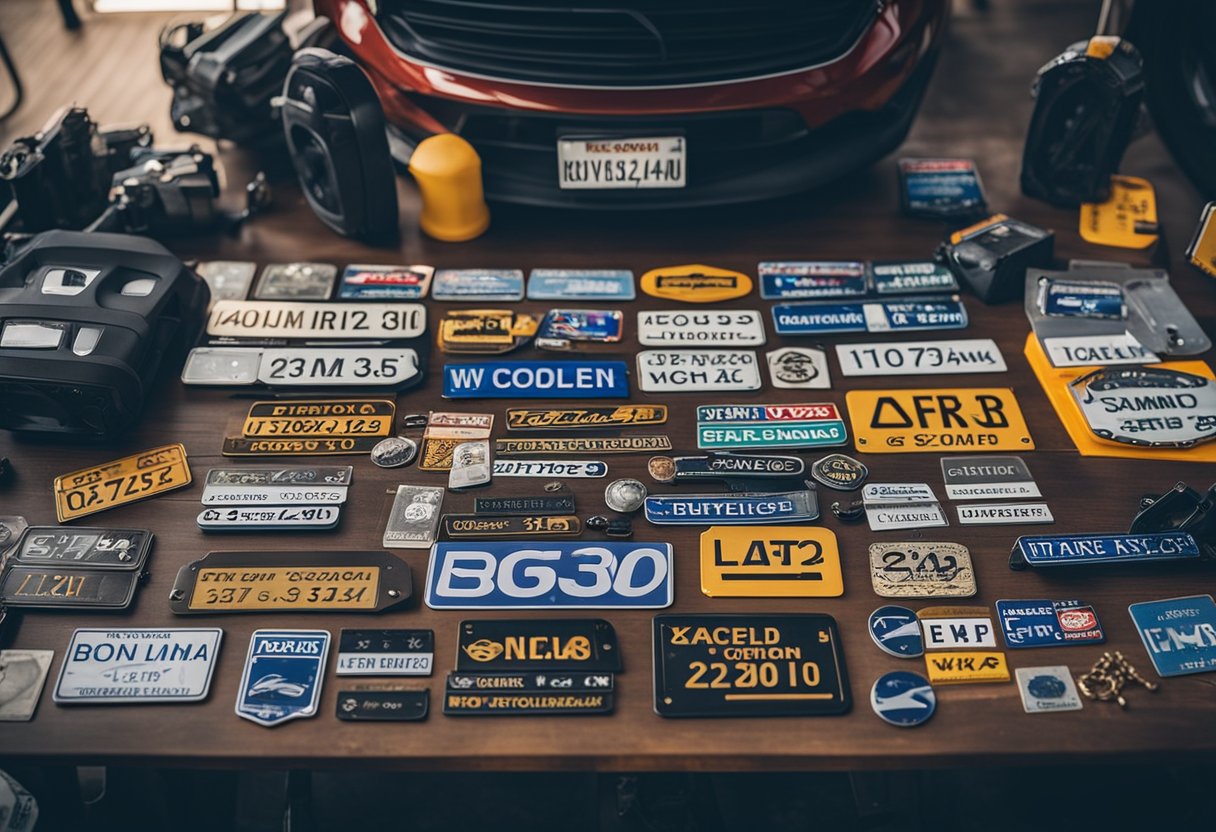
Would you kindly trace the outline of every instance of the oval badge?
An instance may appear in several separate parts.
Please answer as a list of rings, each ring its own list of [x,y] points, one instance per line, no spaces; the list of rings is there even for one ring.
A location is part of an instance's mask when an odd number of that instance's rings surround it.
[[[753,286],[752,278],[742,273],[699,264],[656,268],[647,272],[639,279],[642,292],[653,297],[693,303],[713,303],[741,298],[751,293]]]

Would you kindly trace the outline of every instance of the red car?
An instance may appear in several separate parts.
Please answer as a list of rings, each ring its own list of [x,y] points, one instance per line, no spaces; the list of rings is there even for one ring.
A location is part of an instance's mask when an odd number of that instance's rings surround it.
[[[949,0],[637,0],[618,6],[610,0],[313,0],[318,13],[329,17],[375,84],[396,138],[407,148],[434,132],[454,132],[469,140],[481,155],[487,197],[501,201],[586,208],[661,208],[746,202],[802,191],[863,166],[895,149],[905,137],[927,84],[949,13]]]

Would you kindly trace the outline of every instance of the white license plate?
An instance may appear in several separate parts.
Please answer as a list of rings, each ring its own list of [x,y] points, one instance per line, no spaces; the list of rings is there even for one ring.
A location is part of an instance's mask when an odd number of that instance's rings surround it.
[[[426,308],[422,304],[402,303],[351,303],[224,300],[214,304],[207,326],[207,334],[214,337],[260,338],[404,339],[418,338],[426,332]]]
[[[223,632],[220,628],[196,629],[170,629],[152,630],[122,629],[77,629],[72,636],[53,695],[54,701],[61,704],[80,702],[95,704],[142,702],[199,701],[206,698]]]
[[[638,380],[639,388],[644,392],[714,392],[759,390],[762,385],[757,359],[754,352],[742,350],[645,350],[637,353]]]
[[[557,144],[560,189],[611,189],[684,188],[686,183],[686,141],[682,136],[670,137],[608,138],[559,138]]]
[[[365,348],[361,349],[197,347],[188,355],[181,377],[184,384],[195,386],[246,386],[260,383],[273,387],[349,386],[354,387],[392,387],[402,384],[420,373],[417,351],[405,348]]]

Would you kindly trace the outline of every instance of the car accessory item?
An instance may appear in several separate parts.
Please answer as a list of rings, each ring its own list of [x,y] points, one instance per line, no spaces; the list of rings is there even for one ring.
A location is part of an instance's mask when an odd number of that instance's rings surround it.
[[[1032,91],[1036,101],[1023,154],[1021,185],[1024,194],[1061,206],[1076,206],[1082,202],[1105,202],[1110,193],[1110,177],[1116,172],[1138,122],[1144,90],[1144,74],[1141,56],[1131,42],[1113,36],[1099,36],[1073,44],[1039,70]]]
[[[395,176],[386,138],[384,117],[371,82],[353,61],[322,48],[310,47],[296,52],[282,89],[281,103],[282,119],[289,152],[308,204],[322,221],[339,234],[366,240],[384,240],[396,236],[398,213]]]
[[[0,427],[16,431],[71,434],[99,439],[112,438],[137,421],[163,359],[172,363],[199,334],[210,295],[205,283],[160,244],[138,236],[51,230],[37,236],[0,273]]]
[[[442,241],[459,242],[479,237],[489,226],[490,216],[483,192],[481,160],[474,147],[461,137],[451,133],[441,133],[427,138],[420,142],[411,155],[408,168],[417,183],[423,203],[419,219],[421,230],[429,236]]]
[[[997,214],[954,233],[938,247],[936,258],[943,262],[986,303],[996,303],[1022,297],[1025,270],[1032,267],[1047,268],[1051,264],[1054,248],[1054,233],[1028,224],[1001,214]]]
[[[1142,535],[1173,531],[1188,532],[1198,544],[1204,556],[1209,559],[1216,559],[1216,500],[1216,483],[1202,494],[1179,481],[1174,487],[1160,496],[1150,495],[1141,499],[1141,507],[1129,528],[1129,533]]]

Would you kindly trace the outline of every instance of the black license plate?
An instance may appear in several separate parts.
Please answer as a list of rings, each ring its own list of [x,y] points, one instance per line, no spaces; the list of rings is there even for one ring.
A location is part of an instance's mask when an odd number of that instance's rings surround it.
[[[55,609],[124,609],[130,604],[142,574],[137,571],[121,571],[110,568],[52,568],[30,567],[13,564],[6,568],[0,581],[0,604],[15,607]]]
[[[24,565],[59,566],[82,566],[123,570],[139,570],[144,564],[151,546],[152,534],[145,530],[124,530],[81,527],[76,528],[35,526],[27,528],[14,554],[15,561]]]
[[[463,672],[476,671],[615,672],[623,668],[614,628],[604,619],[510,619],[506,620],[466,620],[460,625],[456,669]]]
[[[427,718],[429,710],[429,690],[379,689],[364,688],[338,691],[336,713],[337,718],[344,721],[421,721]]]

